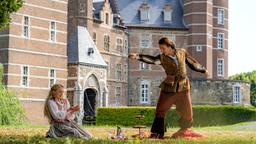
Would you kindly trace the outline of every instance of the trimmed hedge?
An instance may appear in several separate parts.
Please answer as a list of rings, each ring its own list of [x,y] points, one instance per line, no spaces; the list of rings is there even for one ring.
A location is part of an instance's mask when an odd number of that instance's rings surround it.
[[[213,126],[228,125],[237,123],[242,122],[256,120],[256,111],[253,107],[231,106],[193,106],[193,117],[194,121],[193,126],[197,127],[199,126],[203,127],[204,126]],[[155,112],[155,107],[120,107],[116,108],[98,108],[97,111],[96,125],[112,125],[129,126],[133,126],[139,124],[149,126],[152,124],[154,118]],[[179,117],[174,108],[167,113],[165,118],[166,120],[166,125],[169,127],[178,127],[178,121]],[[139,121],[133,117],[135,116],[140,114],[140,113],[146,117]]]

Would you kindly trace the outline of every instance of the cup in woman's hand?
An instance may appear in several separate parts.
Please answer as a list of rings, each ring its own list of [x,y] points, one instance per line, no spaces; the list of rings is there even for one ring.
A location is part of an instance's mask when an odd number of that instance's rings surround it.
[[[75,106],[70,107],[70,110],[75,111],[81,110],[80,109],[79,105],[77,105]]]

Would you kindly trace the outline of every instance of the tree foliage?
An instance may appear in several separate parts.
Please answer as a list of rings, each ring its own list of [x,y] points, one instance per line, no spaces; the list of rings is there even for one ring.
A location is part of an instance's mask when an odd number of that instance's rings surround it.
[[[229,77],[230,80],[240,80],[248,82],[252,83],[251,84],[251,90],[250,88],[251,96],[251,104],[255,106],[256,106],[256,69],[255,71],[243,73],[234,75]]]
[[[0,3],[0,29],[2,29],[6,27],[7,27],[11,20],[10,15],[12,13],[18,11],[18,9],[22,6],[23,2],[23,0],[1,0]]]

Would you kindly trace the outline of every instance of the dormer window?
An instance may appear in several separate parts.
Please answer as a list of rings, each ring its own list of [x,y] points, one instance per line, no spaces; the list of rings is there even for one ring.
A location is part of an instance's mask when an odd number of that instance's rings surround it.
[[[115,14],[113,15],[114,17],[114,23],[117,25],[121,25],[121,16],[119,14]]]
[[[168,23],[172,21],[172,12],[173,10],[171,5],[170,4],[166,4],[164,8],[163,15],[164,13],[164,22],[168,22]]]
[[[148,21],[150,18],[150,11],[149,13],[150,8],[148,4],[144,2],[140,7],[139,12],[140,10],[140,20],[143,21]]]

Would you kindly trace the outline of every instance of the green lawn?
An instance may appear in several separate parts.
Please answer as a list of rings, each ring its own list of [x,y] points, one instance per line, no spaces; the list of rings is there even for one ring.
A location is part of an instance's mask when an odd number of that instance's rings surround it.
[[[15,144],[20,143],[20,144],[29,143],[35,143],[45,144],[50,143],[54,144],[57,143],[72,144],[70,143],[78,144],[82,143],[91,144],[134,144],[132,143],[138,144],[142,143],[159,144],[163,143],[174,144],[256,144],[256,122],[248,122],[246,123],[241,123],[234,125],[216,127],[212,127],[192,128],[195,130],[207,136],[207,138],[196,140],[174,139],[163,139],[165,140],[147,139],[141,140],[132,138],[131,135],[138,133],[137,130],[130,128],[122,128],[123,133],[128,136],[128,140],[121,141],[111,140],[110,137],[115,131],[115,127],[106,126],[102,127],[98,126],[88,126],[84,127],[94,135],[93,140],[85,141],[81,139],[71,138],[62,138],[56,139],[48,138],[44,138],[45,133],[48,129],[48,126],[0,126],[0,143],[11,143]],[[165,136],[169,136],[178,129],[176,128],[169,128]],[[148,128],[143,131],[149,131],[149,128]]]

